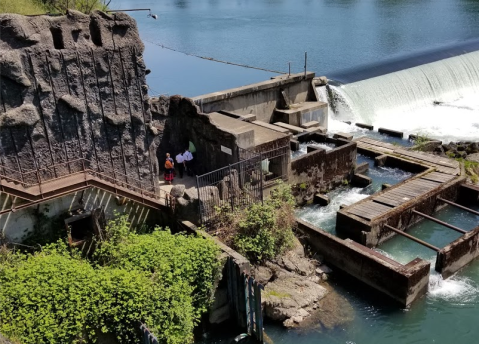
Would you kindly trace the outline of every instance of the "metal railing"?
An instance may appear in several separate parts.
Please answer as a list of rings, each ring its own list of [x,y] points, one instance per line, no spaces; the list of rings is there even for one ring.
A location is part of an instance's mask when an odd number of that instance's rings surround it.
[[[273,183],[278,179],[286,180],[287,176],[289,150],[289,146],[286,146],[258,153],[249,150],[239,149],[239,155],[240,161],[235,163],[197,177],[197,184],[199,204],[198,208],[201,224],[213,224],[219,211],[234,211],[238,209],[244,208],[254,203],[262,202],[263,198],[263,189]]]
[[[91,176],[97,180],[105,181],[111,184],[115,187],[119,187],[130,190],[142,198],[156,200],[163,199],[166,206],[172,206],[173,203],[169,193],[159,187],[132,177],[112,168],[98,166],[88,159],[82,158],[72,160],[26,171],[21,171],[10,169],[4,166],[0,167],[0,179],[5,179],[6,181],[20,185],[26,189],[31,187],[38,186],[41,194],[42,192],[42,184],[49,183],[77,174],[84,174],[86,182],[87,176]]]
[[[158,340],[151,332],[146,325],[141,323],[140,326],[140,330],[142,334],[141,339],[142,337],[141,343],[144,344],[159,344]]]

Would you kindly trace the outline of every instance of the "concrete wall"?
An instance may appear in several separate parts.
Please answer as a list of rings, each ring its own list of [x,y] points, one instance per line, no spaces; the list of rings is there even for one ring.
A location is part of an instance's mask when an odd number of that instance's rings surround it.
[[[275,108],[284,106],[280,93],[283,89],[292,103],[297,103],[309,100],[317,101],[313,88],[313,83],[314,73],[309,72],[304,79],[304,73],[294,74],[289,77],[287,75],[283,75],[264,82],[254,84],[204,95],[193,98],[194,102],[199,106],[201,112],[208,113],[222,110],[229,111],[244,115],[249,114],[253,114],[257,115],[257,119],[268,123],[271,121]]]
[[[457,201],[459,203],[466,206],[472,204],[476,204],[479,200],[479,186],[468,184],[463,184],[460,189]]]
[[[118,205],[116,199],[116,195],[94,188],[83,190],[66,196],[18,210],[0,215],[0,236],[4,235],[8,241],[15,242],[21,242],[24,237],[32,232],[35,227],[42,223],[38,218],[38,214],[42,214],[50,219],[65,215],[71,210],[81,207],[88,211],[103,206],[107,218],[113,218],[115,212],[122,214],[128,214],[133,227],[144,223],[154,225],[158,219],[160,212],[131,201],[127,201],[122,205]],[[1,210],[10,209],[12,201],[11,196],[0,192]]]
[[[342,209],[337,213],[336,228],[341,235],[352,239],[360,243],[369,247],[376,247],[397,234],[384,228],[385,223],[398,229],[404,230],[424,219],[411,211],[415,210],[430,215],[437,211],[445,206],[445,203],[436,201],[438,197],[453,200],[457,199],[459,189],[466,178],[462,177],[443,184],[440,186],[421,196],[399,206],[393,208],[382,216],[376,218],[372,221],[366,220],[347,212],[347,208]],[[354,204],[362,203],[391,189],[387,189]],[[391,187],[393,188],[403,184],[401,183]],[[407,183],[411,179],[402,183]]]
[[[479,256],[479,226],[478,226],[443,248],[437,253],[437,257],[435,270],[442,274],[442,278],[448,278],[473,260]]]
[[[320,191],[326,191],[332,189],[336,186],[342,184],[344,180],[349,181],[354,171],[356,160],[356,151],[357,143],[339,139],[328,139],[330,143],[334,141],[338,147],[327,152],[323,149],[319,149],[299,157],[291,161],[291,171],[289,179],[289,183],[297,186],[292,188],[297,193],[302,190],[309,196]]]
[[[23,172],[81,158],[92,160],[93,167],[114,169],[129,177],[148,182],[150,191],[157,183],[158,169],[153,141],[154,133],[149,127],[151,121],[146,82],[146,67],[142,58],[143,47],[134,19],[123,13],[109,14],[98,12],[88,15],[70,10],[67,15],[55,17],[43,16],[28,17],[11,14],[0,14],[0,76],[0,163],[5,169],[0,172],[17,177]],[[81,165],[72,164],[70,168],[63,166],[44,171],[42,176],[44,180],[69,173],[79,169]],[[34,178],[28,182],[37,182]]]
[[[188,146],[188,142],[192,141],[196,148],[195,167],[197,175],[221,168],[238,161],[237,138],[234,134],[220,129],[210,122],[208,115],[201,113],[198,108],[191,99],[179,96],[173,96],[167,99],[165,98],[152,98],[153,116],[153,125],[158,128],[157,137],[158,141],[155,143],[158,147],[157,154],[161,170],[163,169],[166,152],[170,153],[173,157]],[[222,146],[232,149],[232,155],[226,153],[220,150]]]
[[[406,265],[400,264],[366,247],[356,243],[348,239],[344,240],[338,238],[328,233],[301,220],[297,219],[298,230],[305,236],[305,240],[311,245],[313,249],[323,256],[328,263],[331,264],[370,286],[389,296],[403,305],[406,306],[422,296],[427,292],[429,277],[430,263],[424,260],[418,258]]]

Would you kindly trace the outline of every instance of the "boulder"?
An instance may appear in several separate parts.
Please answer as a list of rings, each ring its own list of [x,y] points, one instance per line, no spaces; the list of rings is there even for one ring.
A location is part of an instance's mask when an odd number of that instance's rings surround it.
[[[479,163],[479,153],[473,153],[475,154],[471,154],[467,156],[467,160],[477,162]]]
[[[305,318],[306,314],[304,308],[311,306],[324,297],[327,293],[327,289],[316,283],[288,271],[278,268],[275,272],[275,279],[266,285],[263,294],[263,303],[266,316],[273,320],[285,322],[284,321],[293,317],[292,322],[303,321],[299,317]],[[289,325],[287,321],[285,325]]]
[[[192,187],[190,188],[185,190],[184,194],[184,198],[187,200],[189,200],[193,201],[198,199],[198,190],[196,187]]]
[[[170,193],[173,197],[177,198],[179,197],[183,197],[183,196],[185,192],[185,185],[181,184],[177,184],[179,185],[174,185],[171,190]]]
[[[263,266],[256,266],[258,267],[254,267],[252,273],[256,281],[264,286],[265,285],[271,280],[273,276],[273,272],[270,268]]]
[[[309,276],[313,274],[315,270],[315,266],[311,262],[309,259],[298,256],[295,252],[289,251],[285,255],[281,257],[276,260],[277,264],[288,271],[296,273],[302,276]]]

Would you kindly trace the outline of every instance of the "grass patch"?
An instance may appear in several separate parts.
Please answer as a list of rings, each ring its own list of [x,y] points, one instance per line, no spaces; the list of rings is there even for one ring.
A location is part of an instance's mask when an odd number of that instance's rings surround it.
[[[40,2],[32,0],[0,0],[0,13],[13,13],[25,15],[44,14],[46,11],[45,7]]]
[[[274,296],[280,298],[292,297],[291,296],[291,295],[287,293],[280,293],[276,291],[272,290],[268,291],[265,291],[266,296]]]
[[[414,143],[414,147],[413,149],[418,151],[422,151],[424,147],[427,143],[431,141],[431,139],[425,134],[417,133],[415,139],[413,139]]]

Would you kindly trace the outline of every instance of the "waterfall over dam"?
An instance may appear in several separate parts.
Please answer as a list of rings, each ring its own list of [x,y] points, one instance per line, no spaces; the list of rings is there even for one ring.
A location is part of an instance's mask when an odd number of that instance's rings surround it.
[[[479,66],[479,50],[426,64],[342,85],[334,84],[330,86],[329,99],[331,107],[335,110],[332,119],[343,121],[361,122],[403,131],[409,133],[425,135],[447,141],[459,139],[479,139]]]

